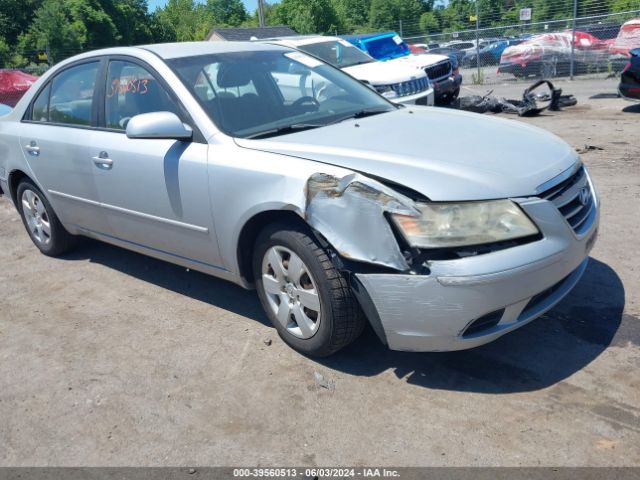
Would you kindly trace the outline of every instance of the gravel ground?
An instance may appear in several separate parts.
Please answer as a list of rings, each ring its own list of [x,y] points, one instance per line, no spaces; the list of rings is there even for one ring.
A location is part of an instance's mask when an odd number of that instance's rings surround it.
[[[489,345],[465,352],[438,354],[397,353],[386,350],[369,329],[357,343],[333,357],[320,361],[308,359],[287,348],[267,323],[254,293],[206,276],[87,239],[74,254],[57,260],[43,256],[32,246],[11,203],[4,197],[0,202],[0,466],[248,465],[391,465],[398,466],[475,465],[640,466],[640,288],[638,259],[640,255],[640,146],[637,136],[640,108],[613,97],[590,99],[591,95],[615,93],[615,80],[566,82],[560,86],[579,97],[579,106],[524,121],[548,129],[580,149],[586,144],[603,148],[583,154],[602,199],[601,233],[586,274],[571,295],[544,317]],[[519,95],[525,86],[492,86],[500,96]],[[329,388],[318,386],[317,372]]]

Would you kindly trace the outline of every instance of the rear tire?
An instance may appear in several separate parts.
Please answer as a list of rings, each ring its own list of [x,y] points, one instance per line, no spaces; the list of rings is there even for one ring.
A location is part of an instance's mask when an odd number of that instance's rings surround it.
[[[319,246],[306,229],[293,223],[278,223],[266,227],[257,238],[253,258],[253,270],[257,292],[265,312],[283,340],[294,349],[305,355],[320,357],[331,355],[351,343],[361,335],[365,325],[365,317],[344,276],[336,269],[324,250]]]
[[[38,187],[29,180],[24,180],[19,183],[17,190],[17,207],[28,234],[36,247],[44,254],[48,256],[58,256],[71,250],[77,245],[77,237],[71,234],[63,227],[49,202]]]

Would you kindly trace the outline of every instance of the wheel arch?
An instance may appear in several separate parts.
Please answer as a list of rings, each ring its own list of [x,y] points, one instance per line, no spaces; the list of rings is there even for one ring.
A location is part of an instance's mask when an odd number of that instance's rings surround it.
[[[15,169],[10,172],[7,182],[9,187],[9,195],[13,202],[17,207],[18,203],[17,194],[18,185],[25,179],[30,181],[40,188],[33,178],[29,175],[23,171],[19,169]]]
[[[252,264],[253,254],[257,235],[267,226],[273,223],[286,221],[287,222],[292,222],[310,229],[309,225],[305,221],[295,210],[282,209],[278,210],[270,209],[256,213],[245,222],[241,229],[236,246],[236,255],[240,278],[245,285],[250,286],[254,283]]]

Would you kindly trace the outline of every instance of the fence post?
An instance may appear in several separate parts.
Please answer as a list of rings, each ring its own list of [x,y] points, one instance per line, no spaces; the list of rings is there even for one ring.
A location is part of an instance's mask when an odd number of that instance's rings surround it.
[[[570,80],[574,80],[575,56],[575,52],[576,30],[577,8],[577,1],[579,0],[574,0],[573,5],[573,11],[572,34],[571,50],[570,65]]]
[[[476,22],[476,52],[477,74],[477,80],[480,84],[481,74],[480,56],[479,39],[479,0],[475,0]]]
[[[259,27],[264,28],[265,26],[265,20],[264,9],[263,0],[258,0],[257,3],[258,11]]]
[[[403,24],[402,19],[399,19],[399,31],[400,37],[403,37]]]

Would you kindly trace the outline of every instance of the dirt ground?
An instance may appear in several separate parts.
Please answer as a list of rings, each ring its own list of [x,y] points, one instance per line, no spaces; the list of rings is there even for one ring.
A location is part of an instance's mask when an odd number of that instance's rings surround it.
[[[28,238],[14,208],[4,196],[0,203],[0,466],[145,465],[380,465],[397,466],[476,465],[640,466],[640,180],[639,107],[613,97],[615,80],[564,82],[565,92],[578,95],[579,106],[525,121],[555,133],[578,149],[590,144],[599,148],[583,155],[602,198],[601,234],[586,274],[569,297],[547,315],[489,345],[465,352],[432,354],[397,353],[386,350],[370,330],[350,348],[324,361],[309,360],[286,347],[266,321],[254,293],[206,276],[87,239],[74,254],[56,260],[39,254]],[[524,85],[469,88],[477,92],[492,88],[500,95],[520,94]],[[316,371],[334,386],[324,389],[315,382]]]

